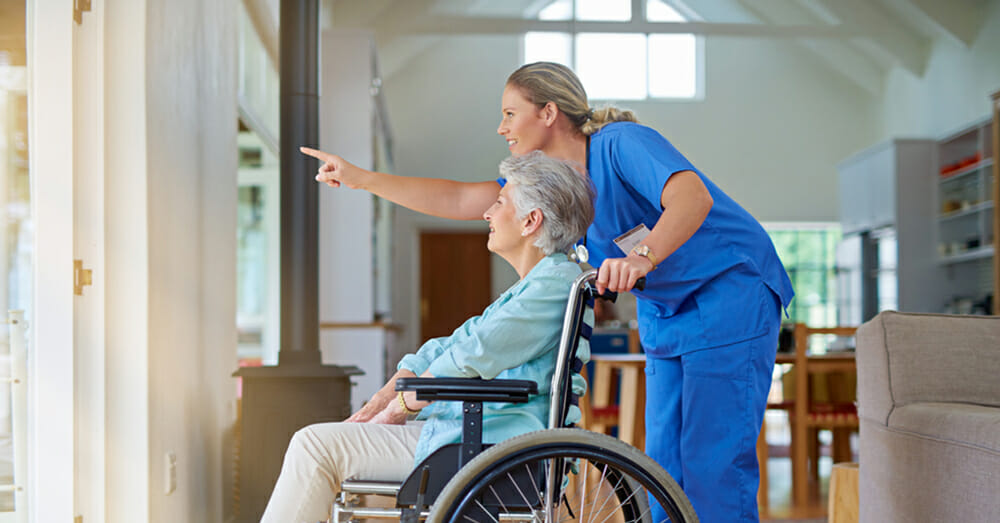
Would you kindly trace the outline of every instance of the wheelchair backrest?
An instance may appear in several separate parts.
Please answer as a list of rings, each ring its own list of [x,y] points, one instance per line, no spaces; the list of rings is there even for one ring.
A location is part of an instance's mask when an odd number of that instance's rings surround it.
[[[584,322],[586,310],[592,308],[593,300],[598,296],[592,282],[596,281],[597,269],[592,269],[584,272],[575,279],[571,288],[564,318],[556,366],[552,379],[548,429],[564,427],[572,400],[572,373],[581,371],[582,363],[576,356],[581,337],[589,340],[592,328]],[[613,301],[615,294],[606,292],[604,297]]]

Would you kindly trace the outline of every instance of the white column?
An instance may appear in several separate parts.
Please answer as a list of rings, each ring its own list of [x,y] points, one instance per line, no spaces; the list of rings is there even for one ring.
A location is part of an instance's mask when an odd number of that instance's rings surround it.
[[[73,322],[73,72],[73,0],[54,0],[45,2],[29,2],[27,26],[29,77],[29,165],[32,189],[32,220],[35,227],[34,302],[30,316],[29,382],[29,461],[28,500],[31,522],[72,521],[74,514],[74,358]]]

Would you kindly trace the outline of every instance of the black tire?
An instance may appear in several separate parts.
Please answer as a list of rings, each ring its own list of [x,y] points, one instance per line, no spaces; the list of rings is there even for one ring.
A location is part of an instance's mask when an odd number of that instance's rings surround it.
[[[632,521],[651,523],[647,492],[660,502],[672,523],[689,523],[698,521],[692,506],[677,484],[666,471],[638,449],[608,436],[578,429],[552,429],[533,432],[509,439],[488,449],[466,465],[447,484],[431,508],[428,523],[498,521],[497,514],[525,514],[524,521],[552,523],[566,521]],[[574,466],[576,471],[560,478],[562,487],[554,498],[560,500],[553,522],[542,511],[545,482],[539,469],[550,469],[554,465],[563,472]],[[497,490],[516,492],[514,503]],[[590,479],[591,470],[600,475]]]

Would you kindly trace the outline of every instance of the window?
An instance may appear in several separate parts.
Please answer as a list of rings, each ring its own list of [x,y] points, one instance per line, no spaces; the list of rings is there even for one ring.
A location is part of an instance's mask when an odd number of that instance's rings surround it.
[[[280,280],[278,270],[280,262],[279,170],[278,159],[263,143],[259,136],[249,129],[243,128],[238,136],[240,160],[238,176],[237,255],[237,312],[238,356],[242,362],[269,365],[277,365]]]
[[[238,356],[240,365],[276,365],[278,360],[280,288],[280,223],[279,206],[280,186],[278,148],[279,76],[266,53],[245,9],[241,3],[239,23],[238,60],[239,89],[238,180],[237,248],[237,308]]]
[[[802,322],[814,327],[830,327],[838,325],[836,281],[836,249],[841,237],[840,225],[833,223],[783,223],[765,225],[793,285],[795,296],[788,309],[789,322]]]
[[[25,1],[5,2],[2,9],[4,18],[0,28],[0,219],[0,305],[0,317],[5,325],[0,328],[0,377],[24,379],[27,372],[25,361],[27,347],[26,330],[9,323],[10,311],[23,311],[28,326],[32,325],[33,290],[32,285],[35,263],[34,224],[32,210],[32,177],[29,171],[29,113],[28,86],[29,72],[27,67]],[[22,493],[15,494],[14,474],[23,475],[25,470],[15,470],[15,466],[26,464],[30,443],[17,436],[28,433],[22,429],[27,425],[26,394],[17,395],[12,381],[0,384],[0,521],[27,521],[27,508]]]
[[[567,33],[545,32],[528,32],[524,38],[524,62],[549,61],[561,63],[573,68],[580,77],[591,99],[641,100],[651,98],[684,99],[702,99],[702,39],[692,34],[656,34],[608,32],[604,33],[582,32]],[[628,22],[632,19],[631,0],[555,0],[539,11],[538,20],[571,20],[589,22]],[[645,12],[639,16],[649,22],[685,22],[691,19],[663,0],[645,0]]]

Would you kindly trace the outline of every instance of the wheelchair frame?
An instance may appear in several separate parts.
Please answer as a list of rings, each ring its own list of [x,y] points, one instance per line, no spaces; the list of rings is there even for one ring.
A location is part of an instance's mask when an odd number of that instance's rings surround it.
[[[460,512],[473,501],[475,489],[491,488],[500,504],[505,505],[495,490],[495,477],[504,473],[514,482],[512,474],[532,483],[545,481],[544,499],[532,504],[520,493],[524,501],[507,499],[511,506],[526,505],[518,509],[508,508],[483,521],[503,521],[554,522],[559,504],[568,502],[562,489],[567,473],[579,459],[595,458],[613,466],[628,468],[631,480],[620,478],[614,488],[620,502],[630,501],[633,513],[645,506],[646,512],[634,516],[636,521],[648,521],[648,504],[642,488],[651,489],[676,523],[698,521],[693,508],[673,479],[648,456],[614,438],[578,429],[566,429],[565,421],[574,398],[571,389],[573,372],[579,372],[584,364],[576,355],[580,339],[590,339],[592,329],[583,319],[594,299],[617,299],[616,293],[598,294],[594,285],[598,271],[591,269],[574,279],[565,313],[555,369],[552,379],[548,428],[513,438],[485,449],[482,440],[483,402],[526,402],[537,390],[537,384],[527,380],[484,380],[476,378],[400,378],[395,390],[414,390],[421,401],[463,401],[463,426],[461,443],[447,445],[437,450],[420,463],[402,484],[357,480],[345,480],[333,506],[331,522],[338,523],[363,519],[397,519],[404,523],[453,521],[452,512]],[[364,507],[357,504],[364,494],[396,497],[396,509]],[[480,521],[465,515],[464,520]]]

